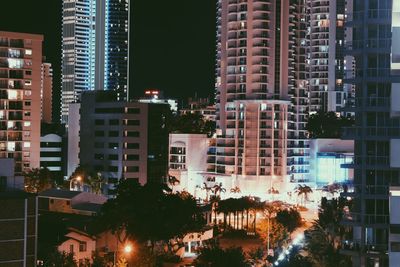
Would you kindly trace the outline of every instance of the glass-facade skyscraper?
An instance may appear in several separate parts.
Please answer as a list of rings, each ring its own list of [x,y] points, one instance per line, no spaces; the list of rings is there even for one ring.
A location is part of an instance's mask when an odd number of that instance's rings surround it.
[[[93,90],[116,90],[120,100],[128,100],[128,95],[129,21],[129,0],[63,0],[62,50],[62,88],[61,121],[65,123],[68,117],[68,108],[69,104],[76,101],[82,91]]]

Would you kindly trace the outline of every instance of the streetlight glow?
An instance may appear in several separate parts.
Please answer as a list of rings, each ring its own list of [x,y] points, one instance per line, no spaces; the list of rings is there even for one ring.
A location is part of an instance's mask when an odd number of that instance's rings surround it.
[[[124,252],[127,253],[131,253],[132,251],[132,246],[130,245],[126,245],[124,248]]]

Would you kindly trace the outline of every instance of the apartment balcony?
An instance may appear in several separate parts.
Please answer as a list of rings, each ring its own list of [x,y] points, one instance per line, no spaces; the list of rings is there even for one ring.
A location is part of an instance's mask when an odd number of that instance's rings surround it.
[[[346,255],[352,256],[353,255],[357,255],[360,253],[374,254],[381,253],[387,253],[388,249],[388,244],[386,243],[381,244],[379,243],[374,243],[362,244],[361,240],[343,240],[341,246],[340,253]]]
[[[389,186],[387,185],[369,185],[355,184],[352,184],[348,185],[344,192],[341,192],[341,196],[346,197],[355,197],[361,195],[359,194],[363,194],[367,197],[369,196],[371,197],[375,197],[379,196],[383,197],[387,197],[389,193]]]

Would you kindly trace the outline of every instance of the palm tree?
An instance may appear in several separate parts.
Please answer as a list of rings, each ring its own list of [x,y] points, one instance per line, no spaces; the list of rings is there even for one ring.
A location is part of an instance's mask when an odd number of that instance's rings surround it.
[[[239,187],[237,186],[236,186],[230,189],[231,194],[232,193],[237,193],[237,194],[241,193],[241,191]]]
[[[216,196],[220,196],[221,193],[225,193],[226,191],[226,189],[222,187],[222,183],[214,185],[213,189],[212,189],[214,193]]]
[[[88,185],[92,193],[98,194],[102,194],[102,186],[105,181],[104,182],[104,178],[101,177],[101,173],[97,173],[95,174],[87,177],[87,179],[83,181]]]
[[[171,186],[172,194],[174,190],[174,186],[177,184],[180,184],[180,181],[174,176],[169,175],[168,178],[168,182]]]
[[[302,201],[301,205],[305,205],[306,201],[310,200],[308,198],[309,194],[313,192],[313,191],[310,186],[305,185],[301,185],[299,184],[295,189],[295,194],[296,192],[298,196],[301,197]]]
[[[204,182],[203,185],[202,190],[205,190],[206,192],[206,197],[204,201],[207,202],[209,201],[209,192],[212,191],[212,187],[210,187],[207,185],[208,184]]]
[[[340,192],[343,188],[343,186],[339,183],[332,183],[334,184],[330,184],[323,187],[322,191],[326,192],[332,195],[333,196],[335,195],[333,194]]]
[[[214,211],[214,223],[216,226],[217,222],[218,208],[218,204],[221,199],[220,200],[220,196],[214,195],[213,194],[210,198],[210,202],[212,206],[212,210]]]

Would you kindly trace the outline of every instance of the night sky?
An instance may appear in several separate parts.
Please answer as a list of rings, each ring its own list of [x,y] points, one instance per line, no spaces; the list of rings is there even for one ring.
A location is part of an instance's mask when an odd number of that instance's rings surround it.
[[[166,96],[184,100],[196,92],[200,96],[208,96],[213,94],[214,88],[215,34],[215,0],[180,0],[166,1],[132,0],[131,43],[131,74],[131,93],[136,96],[141,95],[145,88],[157,88],[164,91]],[[53,91],[54,89],[53,111],[57,121],[59,116],[61,45],[61,0],[1,0],[2,15],[0,19],[0,30],[45,34],[44,53],[48,62],[53,63],[54,80]]]

